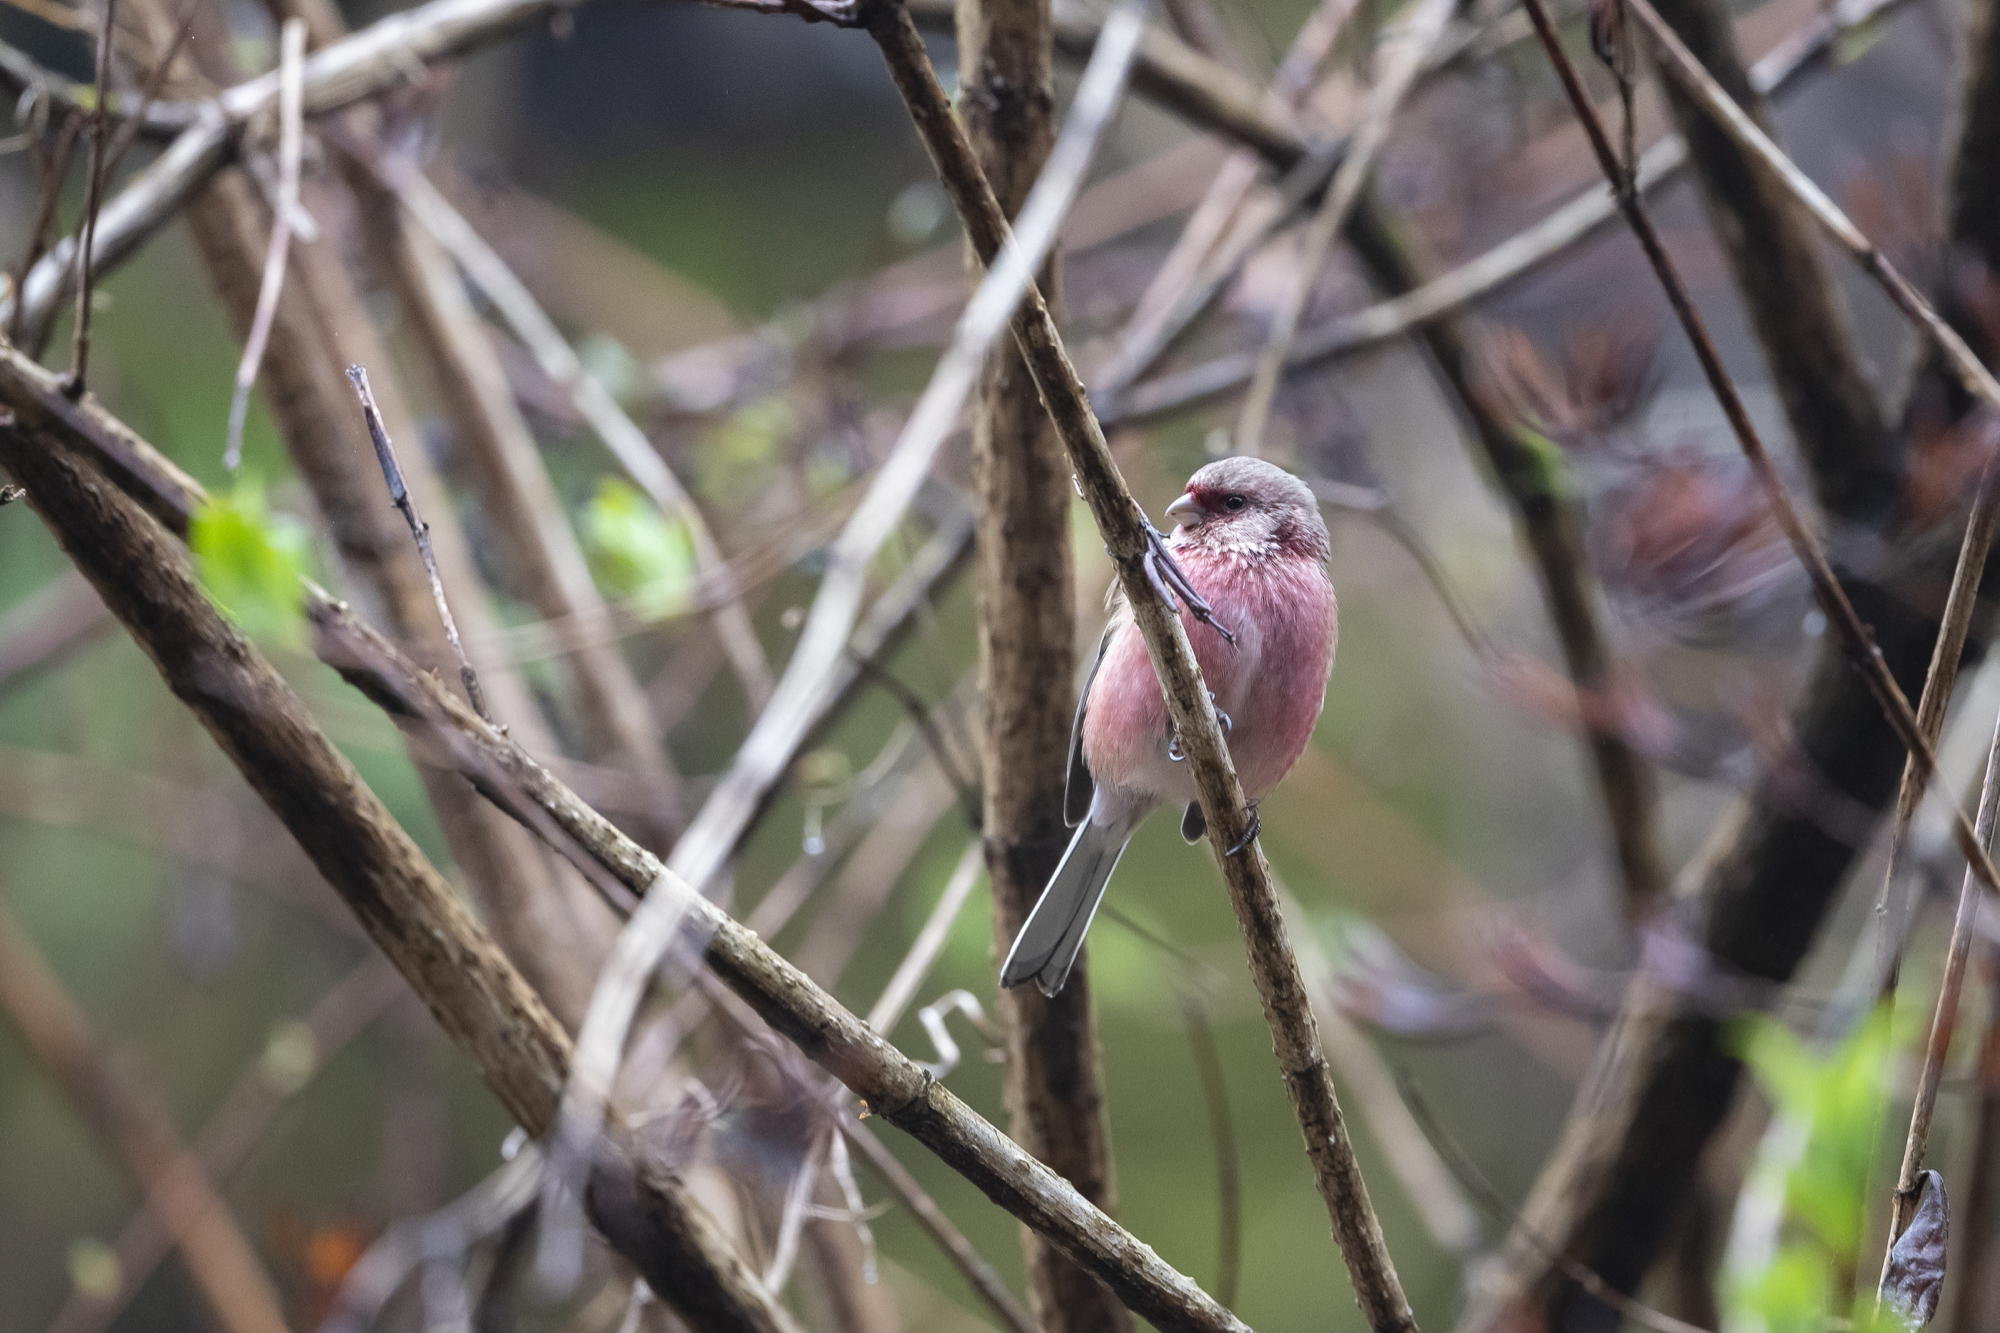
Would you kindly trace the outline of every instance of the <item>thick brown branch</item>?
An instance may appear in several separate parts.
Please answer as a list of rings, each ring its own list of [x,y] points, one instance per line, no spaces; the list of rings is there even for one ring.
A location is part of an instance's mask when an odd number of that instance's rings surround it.
[[[17,421],[0,427],[0,466],[29,487],[38,513],[148,655],[175,694],[191,709],[293,835],[450,1035],[474,1061],[490,1089],[524,1128],[539,1135],[552,1126],[570,1055],[569,1040],[548,1010],[261,654],[224,621],[195,580],[186,550],[75,452],[99,447],[61,430],[33,430]],[[587,1197],[592,1217],[611,1243],[700,1326],[787,1333],[794,1327],[674,1175],[654,1164],[613,1152],[593,1175]],[[77,409],[94,426],[105,414],[87,402]],[[0,398],[15,407],[18,378]]]
[[[707,965],[768,1024],[865,1101],[868,1112],[904,1129],[954,1169],[1108,1285],[1129,1308],[1167,1330],[1243,1330],[1245,1326],[975,1112],[749,930],[706,899],[537,764],[516,742],[487,726],[431,676],[413,669],[388,643],[335,603],[321,601],[308,608],[318,629],[320,653],[369,696],[402,717],[447,728],[471,747],[471,777],[495,803],[538,825],[548,818],[577,849],[633,893],[666,895],[683,913],[682,932],[702,941]]]
[[[1068,835],[1061,818],[1069,723],[1067,702],[1048,684],[1072,678],[1075,656],[1068,465],[1018,350],[1006,343],[989,356],[979,387],[973,429],[978,521],[976,584],[981,689],[985,856],[994,894],[994,934],[1004,954],[1060,858]],[[1080,958],[1067,989],[1052,1000],[1030,986],[1002,993],[1000,1013],[1007,1036],[1006,1098],[1011,1135],[1108,1215],[1115,1212],[1116,1188],[1105,1125],[1087,960]],[[1056,132],[1049,0],[970,0],[958,7],[958,38],[966,127],[1009,217],[1015,217],[1048,157]],[[1045,1333],[1130,1329],[1130,1316],[1106,1287],[1025,1230],[1031,1305]],[[1037,279],[1050,300],[1058,299],[1058,262],[1052,256]]]

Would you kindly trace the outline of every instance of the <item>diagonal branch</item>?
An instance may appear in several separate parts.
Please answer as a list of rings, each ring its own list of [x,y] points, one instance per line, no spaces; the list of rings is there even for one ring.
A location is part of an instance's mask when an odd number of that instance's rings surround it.
[[[160,671],[293,835],[453,1039],[471,1056],[492,1092],[523,1127],[538,1135],[551,1128],[571,1049],[565,1032],[434,867],[318,727],[304,705],[258,651],[223,620],[196,581],[186,551],[133,501],[106,483],[84,459],[101,446],[76,433],[99,434],[106,416],[87,402],[66,425],[47,401],[54,376],[17,363],[8,348],[10,377],[0,398],[14,413],[0,429],[0,466],[30,487],[36,510]],[[615,1140],[591,1178],[587,1199],[593,1220],[610,1242],[697,1325],[763,1333],[792,1333],[793,1320],[758,1283],[672,1171],[616,1148]]]
[[[1296,276],[1278,311],[1259,358],[1236,428],[1236,450],[1258,456],[1276,391],[1296,335],[1298,323],[1332,247],[1362,195],[1363,188],[1388,137],[1393,117],[1415,84],[1456,9],[1457,0],[1423,0],[1405,20],[1380,79],[1371,92],[1363,116],[1305,234]]]
[[[1609,189],[1593,185],[1541,219],[1451,270],[1377,304],[1300,332],[1285,365],[1292,370],[1362,352],[1412,333],[1524,278],[1617,218],[1617,202]],[[1105,425],[1135,423],[1247,385],[1258,361],[1255,351],[1242,351],[1128,386],[1104,368],[1092,393]],[[1833,50],[1838,38],[1862,24],[1876,22],[1904,0],[1844,0],[1805,22],[1750,69],[1752,87],[1765,96],[1781,91]],[[1689,160],[1686,140],[1676,133],[1654,143],[1639,156],[1636,185],[1645,195],[1678,176]]]
[[[1704,191],[1715,234],[1725,251],[1820,503],[1831,515],[1873,526],[1885,518],[1898,493],[1899,447],[1881,415],[1869,377],[1849,339],[1845,311],[1800,210],[1780,187],[1672,81],[1666,90]],[[1737,49],[1731,14],[1722,0],[1661,0],[1659,12],[1729,94],[1767,126],[1769,112],[1752,85]]]
[[[647,437],[596,376],[591,373],[518,277],[409,159],[351,134],[342,145],[393,191],[411,215],[448,252],[531,352],[547,375],[570,394],[577,409],[624,470],[662,511],[677,517],[687,529],[704,584],[715,596],[715,624],[754,709],[763,705],[770,693],[769,666],[734,584],[734,578],[699,507]]]
[[[537,828],[545,818],[564,834],[566,854],[584,855],[633,894],[670,902],[683,921],[679,933],[700,943],[708,968],[770,1026],[866,1102],[866,1111],[905,1130],[993,1199],[1106,1283],[1129,1308],[1166,1330],[1240,1331],[1246,1327],[989,1123],[771,948],[574,795],[509,738],[495,731],[338,604],[320,600],[309,607],[323,656],[376,702],[419,725],[446,729],[470,748],[470,777],[489,799]]]

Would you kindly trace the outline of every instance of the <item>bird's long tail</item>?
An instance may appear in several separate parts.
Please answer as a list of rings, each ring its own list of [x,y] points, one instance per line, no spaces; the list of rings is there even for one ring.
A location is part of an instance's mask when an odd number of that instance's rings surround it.
[[[1067,850],[1017,936],[1000,972],[1001,985],[1010,989],[1032,979],[1044,995],[1053,997],[1063,989],[1109,880],[1136,825],[1123,820],[1100,826],[1087,817],[1078,827]]]

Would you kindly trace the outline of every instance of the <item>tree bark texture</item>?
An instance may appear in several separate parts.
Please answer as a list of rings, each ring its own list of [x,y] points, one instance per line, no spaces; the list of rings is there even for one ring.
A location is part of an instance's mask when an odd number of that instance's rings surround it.
[[[53,408],[57,387],[48,373],[11,363],[6,403],[13,410],[0,425],[0,467],[29,489],[36,512],[153,662],[172,692],[190,708],[478,1069],[490,1090],[523,1127],[539,1136],[552,1126],[570,1061],[570,1040],[553,1015],[348,761],[318,728],[308,709],[263,656],[225,621],[196,581],[187,551],[159,523],[68,448],[65,422],[93,423],[94,407]],[[694,1326],[757,1333],[796,1333],[795,1324],[743,1264],[713,1222],[671,1171],[629,1153],[614,1139],[593,1171],[585,1195],[594,1223]]]
[[[973,426],[978,510],[977,554],[978,645],[984,712],[982,735],[985,857],[993,887],[996,944],[1004,954],[1059,861],[1069,836],[1061,815],[1072,708],[1067,689],[1076,663],[1069,465],[1019,351],[1011,344],[995,349],[983,373]],[[1052,1000],[1030,986],[1003,993],[1000,1006],[1007,1046],[1006,1095],[1011,1135],[1107,1213],[1115,1211],[1115,1182],[1109,1148],[1086,960],[1081,958],[1064,991]],[[1020,209],[1055,140],[1051,18],[1049,0],[961,0],[958,11],[962,115],[1001,205],[1010,218]],[[1131,1317],[1105,1286],[1023,1227],[1032,1309],[1048,1333],[1129,1330]],[[1038,280],[1048,300],[1055,302],[1058,261],[1052,256]]]

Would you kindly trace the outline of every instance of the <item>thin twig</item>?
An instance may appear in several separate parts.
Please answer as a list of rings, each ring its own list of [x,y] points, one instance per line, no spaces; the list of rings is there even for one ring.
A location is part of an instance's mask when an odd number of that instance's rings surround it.
[[[980,839],[974,838],[967,845],[926,921],[879,998],[866,1017],[867,1024],[885,1036],[894,1029],[943,948],[957,917],[979,883],[983,864],[983,847]]]
[[[182,48],[192,35],[194,16],[203,0],[186,0],[175,22],[171,40],[149,73],[136,106],[128,112],[120,111],[121,123],[111,142],[105,173],[106,179],[115,177],[127,153],[142,132],[156,127],[153,118],[162,91]],[[176,129],[185,127],[193,118],[192,108],[182,106],[171,109],[170,120]]]
[[[514,741],[483,722],[433,677],[419,671],[344,607],[323,599],[308,603],[324,652],[351,681],[398,714],[439,719],[474,749],[479,762],[466,770],[483,793],[513,814],[523,799],[558,826],[563,836],[550,844],[567,857],[579,849],[647,905],[658,898],[672,901],[715,977],[777,1031],[864,1100],[869,1113],[902,1127],[994,1199],[1109,1285],[1130,1308],[1166,1330],[1242,1330],[1245,1326],[981,1117],[751,932],[574,795]]]
[[[465,652],[442,583],[427,526],[417,514],[369,384],[365,367],[354,365],[346,372],[359,398],[369,433],[393,503],[403,516],[420,553],[446,637],[458,659],[461,680],[469,700],[481,717],[491,721],[474,667]]]
[[[1379,82],[1371,92],[1363,117],[1306,233],[1293,281],[1276,313],[1237,423],[1234,442],[1237,452],[1258,457],[1274,399],[1304,309],[1335,240],[1342,231],[1384,144],[1394,115],[1410,91],[1457,6],[1457,0],[1422,0],[1407,20]]]
[[[305,21],[297,17],[286,20],[280,35],[280,68],[283,81],[280,102],[280,181],[264,271],[254,315],[237,370],[228,421],[223,466],[233,473],[241,463],[242,438],[250,394],[262,361],[283,282],[298,202],[303,144],[303,95],[302,74],[306,37]],[[378,453],[386,449],[386,441],[378,446]],[[389,455],[383,452],[386,469]]]
[[[1878,1310],[1885,1297],[1891,1251],[1908,1227],[1921,1192],[1919,1181],[1935,1106],[1958,1015],[1959,1000],[1980,906],[1980,883],[1969,869],[1963,878],[1938,996],[1926,1045],[1893,1200],[1888,1242],[1875,1296]],[[1995,730],[1980,790],[1976,829],[1983,845],[1990,845],[2000,807],[2000,718],[1996,718]]]
[[[1594,186],[1491,249],[1413,290],[1300,333],[1285,366],[1292,370],[1377,347],[1448,315],[1529,275],[1618,216],[1615,196],[1606,188]],[[1136,384],[1101,373],[1092,393],[1104,424],[1131,423],[1188,406],[1246,385],[1255,371],[1258,353],[1246,350]],[[1783,89],[1858,25],[1875,22],[1905,0],[1844,0],[1800,27],[1752,67],[1751,85],[1766,96]],[[1690,160],[1685,138],[1675,135],[1660,139],[1640,155],[1635,182],[1643,194],[1676,177]]]
[[[904,1166],[866,1125],[843,1115],[838,1122],[841,1131],[904,1204],[921,1227],[941,1247],[978,1296],[1011,1333],[1038,1333],[1038,1324],[992,1268]]]
[[[860,655],[849,646],[847,656],[861,674],[887,692],[913,721],[956,794],[970,827],[977,831],[982,823],[982,807],[978,787],[961,772],[954,746],[948,744],[938,726],[931,707],[888,668],[873,657]]]
[[[1455,1177],[1500,1221],[1521,1236],[1581,1288],[1633,1322],[1661,1333],[1709,1333],[1705,1329],[1644,1305],[1611,1285],[1593,1270],[1566,1255],[1542,1237],[1494,1187],[1449,1134],[1444,1131],[1406,1070],[1397,1070],[1397,1080],[1402,1099],[1439,1156],[1449,1165]]]
[[[1097,374],[1096,394],[1114,394],[1136,379],[1171,338],[1167,324],[1215,246],[1225,238],[1258,176],[1259,159],[1253,151],[1239,147],[1225,160],[1170,251],[1134,308],[1116,351]],[[1340,33],[1357,8],[1360,0],[1320,0],[1295,37],[1273,80],[1273,93],[1295,110],[1308,92]]]
[[[96,82],[97,98],[91,125],[91,149],[87,171],[81,241],[77,254],[77,294],[71,364],[66,389],[72,398],[80,397],[86,388],[89,354],[95,232],[102,198],[109,117],[106,93],[110,86],[111,57],[114,40],[116,0],[105,0],[97,44]]]
[[[64,180],[67,176],[78,134],[89,118],[84,113],[72,112],[62,117],[53,142],[45,151],[37,150],[37,177],[40,200],[36,218],[28,233],[28,243],[22,259],[11,271],[7,298],[0,305],[6,312],[1,323],[9,340],[21,341],[22,302],[16,299],[29,275],[38,268],[46,247],[48,234],[55,223]]]
[[[1819,603],[1903,745],[1917,763],[1926,784],[1936,772],[1936,754],[1868,630],[1838,582],[1819,539],[1798,512],[1652,223],[1634,189],[1620,191],[1619,205],[1663,287],[1748,462],[1767,496],[1774,517],[1805,567]],[[1543,0],[1523,0],[1608,179],[1617,185],[1622,175],[1616,155],[1577,72],[1562,47]],[[2000,876],[1963,807],[1953,802],[1955,841],[1988,891],[2000,891]]]
[[[2000,384],[1950,325],[1815,183],[1811,181],[1708,73],[1647,0],[1624,0],[1653,37],[1666,69],[1740,147],[1758,160],[1794,198],[1804,205],[1817,223],[1882,289],[1899,311],[1933,340],[1968,394],[2000,408]]]
[[[338,135],[342,146],[398,196],[409,213],[444,248],[534,356],[546,375],[568,390],[577,409],[622,468],[663,512],[677,517],[686,528],[702,579],[718,594],[715,625],[754,708],[766,704],[771,690],[768,661],[734,586],[734,578],[700,508],[641,429],[582,360],[508,265],[409,159],[355,134]]]
[[[532,433],[515,398],[488,326],[474,310],[462,276],[433,238],[406,214],[396,197],[358,166],[346,174],[357,196],[364,239],[387,275],[426,359],[488,519],[506,537],[505,552],[516,591],[542,618],[486,645],[473,635],[473,649],[489,649],[482,659],[520,664],[522,640],[550,642],[571,687],[586,753],[633,775],[650,792],[641,809],[643,840],[664,849],[686,822],[685,797],[662,738],[666,733],[614,634],[636,628],[607,610]]]
[[[1218,1262],[1214,1290],[1216,1300],[1227,1308],[1234,1305],[1240,1266],[1242,1235],[1242,1189],[1235,1128],[1228,1101],[1228,1084],[1213,1031],[1200,998],[1184,991],[1179,998],[1211,1132],[1217,1183]]]
[[[1415,1320],[1394,1269],[1356,1160],[1319,1041],[1306,991],[1212,700],[1204,686],[1179,614],[1156,593],[1149,573],[1157,537],[1123,482],[1043,297],[1026,283],[1014,324],[1015,339],[1053,420],[1148,645],[1235,908],[1278,1058],[1333,1230],[1366,1318],[1376,1333],[1415,1329]],[[921,35],[902,6],[884,2],[869,11],[868,24],[980,260],[990,265],[989,286],[1018,254],[1003,214],[930,63]]]

